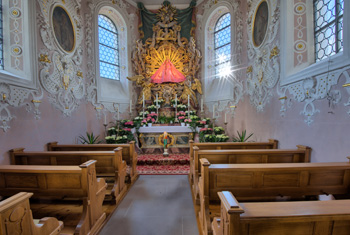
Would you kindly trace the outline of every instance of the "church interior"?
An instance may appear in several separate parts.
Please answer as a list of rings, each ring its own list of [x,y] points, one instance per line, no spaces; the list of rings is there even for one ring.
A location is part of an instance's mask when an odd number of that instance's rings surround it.
[[[350,128],[350,2],[342,0],[164,0],[34,0],[28,1],[0,0],[0,234],[151,234],[277,235],[282,234],[350,234],[350,149],[347,134]]]

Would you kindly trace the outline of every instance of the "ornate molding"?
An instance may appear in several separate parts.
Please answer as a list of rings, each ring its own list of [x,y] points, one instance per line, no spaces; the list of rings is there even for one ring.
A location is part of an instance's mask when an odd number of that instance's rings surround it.
[[[253,30],[256,11],[257,11],[262,1],[260,0],[252,0],[247,2],[249,7],[247,25],[248,23],[248,53],[249,65],[247,71],[246,92],[250,97],[251,104],[255,106],[258,111],[263,111],[273,94],[272,88],[275,87],[279,79],[280,73],[279,49],[276,43],[276,35],[277,35],[280,22],[280,15],[279,4],[277,0],[266,0],[268,7],[268,24],[264,40],[262,41],[261,45],[255,45],[253,38]]]
[[[33,90],[22,88],[4,83],[0,83],[0,128],[5,132],[10,128],[9,123],[12,119],[16,118],[11,112],[10,107],[21,107],[26,106],[28,112],[33,111],[36,119],[40,119],[40,112],[39,108],[41,100],[43,97],[43,93],[41,89],[37,90]],[[29,99],[30,95],[32,98],[32,100]]]
[[[82,68],[83,53],[82,44],[83,34],[82,19],[79,12],[81,11],[81,0],[68,0],[64,1],[56,0],[50,0],[44,1],[38,0],[41,12],[38,16],[37,20],[41,38],[45,46],[40,52],[39,60],[41,65],[41,68],[39,74],[40,81],[43,87],[49,94],[49,100],[55,107],[63,112],[65,116],[70,116],[73,111],[78,107],[85,94],[85,87],[83,79]],[[67,13],[71,19],[71,22],[73,26],[75,45],[71,51],[66,51],[61,48],[55,36],[52,17],[53,11],[56,6],[63,8]]]
[[[330,109],[340,102],[342,96],[340,90],[334,88],[334,86],[338,84],[340,77],[344,76],[347,83],[350,82],[349,70],[350,66],[340,69],[324,74],[312,77],[309,77],[298,82],[280,88],[276,91],[280,95],[280,99],[282,106],[280,112],[282,117],[285,115],[286,111],[291,105],[292,99],[300,103],[304,103],[303,110],[299,113],[305,116],[305,123],[309,126],[313,123],[314,119],[313,119],[316,114],[322,112],[315,106],[315,101],[326,100]],[[350,106],[350,98],[344,105],[345,106]],[[350,87],[345,87],[347,93],[350,94]],[[333,113],[333,111],[329,111],[329,113]],[[350,109],[348,113],[350,116]],[[288,90],[289,96],[287,93]]]

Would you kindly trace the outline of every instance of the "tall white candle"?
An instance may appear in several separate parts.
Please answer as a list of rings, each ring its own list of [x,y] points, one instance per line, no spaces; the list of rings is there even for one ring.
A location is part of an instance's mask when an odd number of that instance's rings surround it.
[[[190,96],[188,94],[188,109],[190,106]]]
[[[130,101],[130,113],[132,113],[132,98]]]
[[[143,95],[143,108],[145,108],[145,101],[144,92]]]
[[[105,113],[104,118],[104,124],[107,124],[106,115]]]
[[[215,105],[213,105],[213,119],[215,116]]]
[[[119,111],[120,106],[118,104],[118,113],[117,120],[120,120],[120,109]]]
[[[175,106],[177,106],[177,95],[176,93],[175,100]]]
[[[158,106],[158,92],[156,95],[156,106]]]
[[[226,115],[226,111],[225,114],[225,122],[224,120],[225,124],[227,122]]]
[[[201,100],[201,112],[203,112],[203,106],[204,108],[203,104],[204,106],[203,101],[203,97]]]

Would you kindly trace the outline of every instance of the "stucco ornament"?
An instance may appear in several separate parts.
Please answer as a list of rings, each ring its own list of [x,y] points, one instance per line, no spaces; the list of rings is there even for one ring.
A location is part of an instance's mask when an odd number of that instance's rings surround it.
[[[341,77],[345,77],[346,83],[343,85],[349,95],[350,93],[350,88],[346,84],[350,84],[350,80],[349,71],[350,67],[346,67],[341,69],[340,69],[324,74],[317,75],[313,77],[308,77],[301,81],[279,88],[278,92],[282,106],[280,111],[282,116],[284,116],[287,110],[292,105],[288,105],[294,100],[301,103],[302,101],[304,104],[303,110],[299,113],[305,116],[304,122],[309,126],[314,122],[314,118],[316,114],[321,112],[316,106],[314,101],[318,101],[322,100],[328,103],[329,113],[333,113],[333,109],[335,105],[339,103],[342,97],[341,91],[333,87],[338,84]],[[344,105],[345,106],[350,106],[350,98]],[[350,109],[347,113],[350,114]]]
[[[45,47],[41,49],[39,59],[41,66],[39,74],[40,80],[43,87],[49,94],[49,101],[57,108],[63,112],[66,116],[70,116],[73,111],[78,107],[85,94],[85,86],[83,80],[82,58],[83,53],[82,44],[82,21],[80,11],[80,0],[68,0],[64,1],[56,0],[50,0],[44,1],[38,0],[41,12],[38,15],[38,25],[42,41]],[[58,12],[63,12],[66,17],[66,21],[58,22],[54,16]]]
[[[248,58],[250,66],[247,69],[246,92],[250,97],[251,104],[255,106],[258,111],[263,111],[265,106],[269,102],[273,92],[272,88],[274,88],[279,80],[280,66],[279,59],[280,51],[276,39],[277,34],[280,22],[280,15],[278,1],[276,0],[253,0],[248,2],[249,9],[247,22],[248,26]],[[262,4],[265,4],[266,8],[265,8],[267,19],[263,17],[259,18],[259,14]],[[256,27],[260,27],[260,29],[256,29]]]

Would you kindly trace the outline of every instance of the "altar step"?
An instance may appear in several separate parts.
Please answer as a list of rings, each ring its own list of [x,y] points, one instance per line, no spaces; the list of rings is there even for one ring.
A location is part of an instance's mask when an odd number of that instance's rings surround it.
[[[150,175],[158,175],[162,174],[167,175],[176,174],[183,175],[189,173],[190,165],[190,161],[189,154],[171,154],[167,157],[164,157],[163,154],[139,154],[138,157],[137,166],[137,170],[139,174]]]

